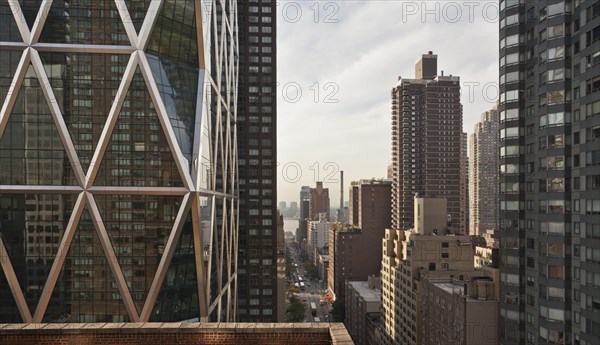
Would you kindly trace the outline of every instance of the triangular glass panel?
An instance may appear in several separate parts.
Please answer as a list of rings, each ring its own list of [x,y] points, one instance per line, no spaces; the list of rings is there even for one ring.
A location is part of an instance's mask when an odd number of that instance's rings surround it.
[[[2,23],[2,30],[0,30],[0,41],[11,42],[23,42],[23,40],[20,32],[18,29],[13,12],[18,16],[20,14],[17,8],[5,1],[0,2],[0,23]]]
[[[157,57],[152,55],[148,55],[148,61],[155,79],[162,99],[165,106],[174,132],[182,152],[188,161],[190,161],[193,153],[192,148],[194,137],[198,84],[198,78],[199,72],[197,65],[192,66]]]
[[[67,1],[54,1],[51,7],[39,40],[40,42],[49,43],[88,44],[95,45],[130,45],[130,42],[116,6],[114,0],[71,0]]]
[[[207,104],[206,111],[204,108],[202,114],[200,148],[200,160],[199,164],[198,169],[200,169],[200,176],[198,184],[200,188],[210,190],[212,185],[213,172],[212,159],[212,154],[210,127],[208,123],[208,118],[207,114],[209,111],[209,104]]]
[[[2,49],[0,52],[0,61],[3,61],[0,65],[0,108],[4,102],[13,80],[19,62],[21,57],[22,57],[23,51],[19,50],[14,50]],[[0,36],[4,31],[0,30]],[[2,40],[1,36],[0,38],[0,42]]]
[[[164,103],[179,145],[186,159],[190,162],[193,153],[194,131],[194,125],[196,117],[199,73],[198,46],[194,0],[169,0],[164,2],[158,15],[157,21],[151,35],[147,51],[149,63]],[[177,23],[176,27],[173,23]]]
[[[95,185],[102,186],[168,187],[179,187],[183,185],[174,157],[171,151],[143,77],[138,67],[132,80],[126,97],[101,164]]]
[[[70,135],[83,168],[87,171],[100,137],[118,89],[130,56],[121,54],[50,53],[41,52],[40,56],[58,104],[61,110]]]
[[[19,0],[20,8],[21,8],[21,12],[27,23],[30,30],[32,29],[36,19],[42,3],[42,0]]]
[[[33,68],[30,65],[28,71],[21,87],[4,132],[0,140],[0,184],[9,185],[76,185],[75,176],[52,116],[47,102]]]
[[[15,300],[7,280],[3,271],[2,267],[0,265],[0,323],[23,323],[24,321],[21,317]],[[0,252],[0,257],[2,254]]]
[[[128,322],[129,318],[100,241],[94,226],[89,212],[86,207],[83,212],[72,241],[67,255],[44,316],[43,322]]]
[[[125,0],[126,5],[129,13],[130,19],[129,19],[133,24],[137,32],[139,33],[143,24],[145,18],[150,4],[152,0]]]
[[[176,217],[181,205],[182,197],[122,195],[111,194],[95,196],[104,224],[111,241],[124,276],[139,312],[141,312],[172,229]]]
[[[150,321],[155,322],[169,322],[185,320],[198,320],[199,314],[198,284],[197,280],[195,260],[195,251],[191,213],[189,213],[185,222],[175,251],[151,314]]]
[[[31,312],[33,314],[43,290],[46,280],[59,248],[60,244],[73,210],[78,195],[42,194],[0,194],[0,216],[1,221],[0,233],[18,281]]]
[[[194,0],[165,0],[162,5],[155,24],[151,34],[147,50],[148,54],[157,56],[162,59],[171,60],[186,65],[194,67],[198,67],[198,45],[195,12],[195,2],[200,3]]]

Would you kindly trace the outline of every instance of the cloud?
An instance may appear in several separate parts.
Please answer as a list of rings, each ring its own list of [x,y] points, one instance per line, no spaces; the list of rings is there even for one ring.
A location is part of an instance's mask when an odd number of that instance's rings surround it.
[[[446,2],[439,2],[439,16],[431,15],[421,16],[424,10],[436,8],[429,2],[385,1],[348,1],[326,2],[303,1],[297,2],[283,1],[278,18],[278,73],[279,85],[278,128],[278,159],[281,167],[288,162],[296,162],[302,171],[302,177],[297,181],[279,171],[278,200],[296,201],[302,185],[314,185],[316,177],[322,179],[330,172],[323,169],[326,162],[335,162],[345,173],[346,189],[350,180],[385,176],[387,166],[391,159],[391,107],[390,92],[399,77],[414,78],[414,65],[420,56],[430,50],[438,54],[438,68],[448,74],[459,75],[463,84],[477,82],[481,85],[472,87],[473,95],[463,86],[464,130],[470,132],[482,112],[494,106],[482,96],[483,86],[498,81],[498,25],[481,10],[487,2],[481,2],[470,16],[467,8],[461,3],[462,16],[454,23],[456,16]],[[332,206],[337,207],[339,196],[339,184],[329,183]],[[302,16],[289,16],[297,4],[302,10]],[[414,3],[418,13],[409,16],[407,12]],[[295,92],[299,87],[303,93],[300,98]],[[283,96],[284,91],[288,91],[288,97]],[[325,4],[331,4],[326,12]],[[326,19],[337,22],[325,23]]]

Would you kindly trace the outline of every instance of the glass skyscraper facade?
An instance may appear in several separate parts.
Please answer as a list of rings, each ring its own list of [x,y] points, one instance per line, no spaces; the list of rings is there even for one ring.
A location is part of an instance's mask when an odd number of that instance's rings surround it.
[[[561,344],[588,345],[600,343],[600,3],[596,0],[552,0],[544,1],[502,0],[500,4],[500,226],[497,236],[500,241],[500,269],[501,275],[499,333],[500,344]]]
[[[236,317],[238,170],[236,115],[237,109],[237,2],[232,0],[53,0],[0,1],[0,241],[0,322],[127,322],[199,320],[204,321],[234,321]]]

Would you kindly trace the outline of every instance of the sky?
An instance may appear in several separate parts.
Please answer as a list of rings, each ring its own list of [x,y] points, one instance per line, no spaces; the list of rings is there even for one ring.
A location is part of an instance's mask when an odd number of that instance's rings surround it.
[[[391,91],[399,77],[414,78],[414,65],[421,55],[431,51],[438,55],[438,74],[461,76],[463,115],[463,130],[470,134],[481,113],[492,108],[498,96],[498,1],[401,1],[397,0],[367,1],[337,1],[291,0],[278,2],[277,29],[278,97],[278,201],[298,201],[301,185],[315,186],[316,181],[322,181],[329,190],[332,208],[338,208],[340,190],[339,171],[344,171],[344,194],[347,202],[349,182],[365,178],[379,178],[387,176],[387,167],[391,162]]]

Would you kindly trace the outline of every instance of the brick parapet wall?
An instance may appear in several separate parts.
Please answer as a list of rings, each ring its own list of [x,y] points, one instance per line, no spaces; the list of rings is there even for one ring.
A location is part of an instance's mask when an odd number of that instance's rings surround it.
[[[239,323],[235,324],[229,323],[83,323],[81,324],[0,324],[0,344],[5,345],[52,345],[56,344],[75,345],[117,344],[132,345],[166,345],[171,344],[194,345],[211,345],[232,344],[255,345],[278,345],[282,344],[305,345],[354,345],[343,324],[307,323]]]

